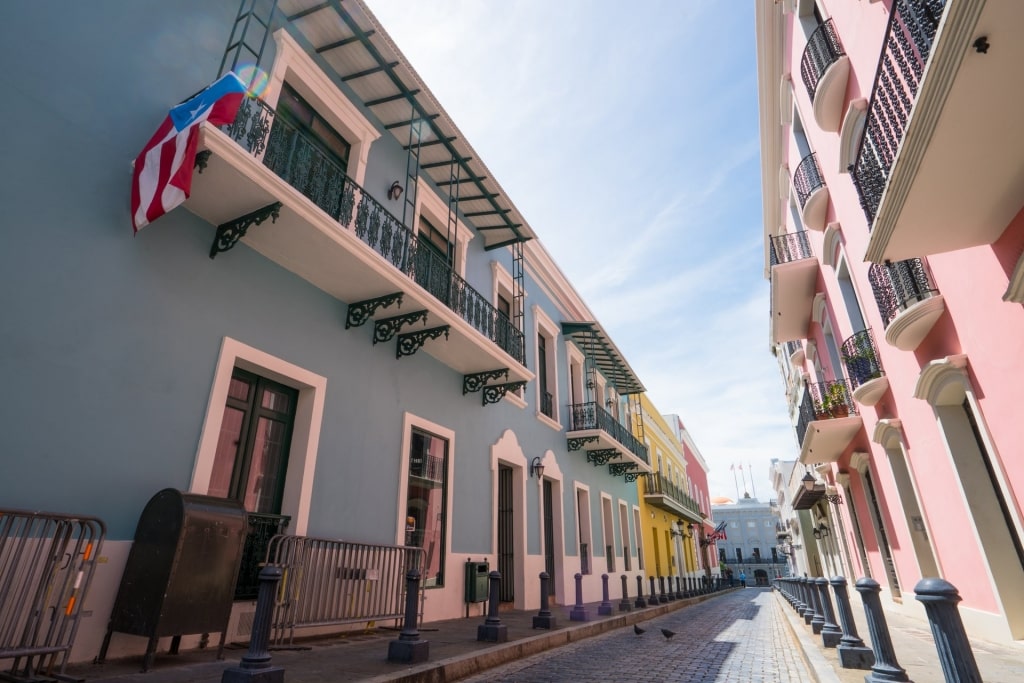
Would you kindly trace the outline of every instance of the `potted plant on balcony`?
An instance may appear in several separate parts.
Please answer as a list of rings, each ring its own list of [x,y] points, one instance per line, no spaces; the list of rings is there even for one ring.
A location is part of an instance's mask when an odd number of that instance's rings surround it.
[[[848,416],[849,412],[849,406],[847,402],[845,385],[841,382],[837,381],[829,385],[827,389],[823,392],[822,401],[822,412],[833,418],[844,417]]]

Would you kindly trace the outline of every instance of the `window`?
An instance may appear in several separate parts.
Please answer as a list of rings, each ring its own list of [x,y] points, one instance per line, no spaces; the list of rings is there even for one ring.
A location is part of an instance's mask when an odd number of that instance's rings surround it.
[[[538,333],[537,338],[537,374],[536,378],[540,394],[540,412],[549,418],[553,418],[553,414],[552,395],[548,389],[548,373],[547,369],[548,347],[548,343],[547,339],[543,333]]]
[[[449,444],[447,440],[418,428],[413,427],[410,440],[406,497],[405,544],[425,549],[422,585],[426,587],[444,586],[444,577],[447,517],[447,483]]]
[[[756,528],[757,524],[756,521],[748,521],[747,523],[747,527],[750,528]]]
[[[735,551],[737,562],[742,563],[743,561],[742,549],[740,548],[736,548]]]
[[[643,572],[645,568],[644,564],[643,543],[641,529],[640,510],[634,506],[633,511],[633,527],[637,545],[637,558],[638,570]]]
[[[602,518],[603,534],[605,546],[605,554],[607,569],[609,573],[616,571],[615,558],[614,535],[612,508],[612,502],[610,498],[603,495],[601,499],[602,507]]]
[[[453,264],[454,254],[454,250],[449,241],[447,234],[440,231],[425,217],[421,215],[419,221],[419,229],[420,243],[430,249],[436,256],[449,265]]]
[[[296,390],[235,367],[232,375],[207,495],[241,501],[248,512],[274,514],[280,513],[291,436],[298,394]]]
[[[735,529],[738,528],[739,528],[739,523],[735,521],[731,521],[733,522],[730,522],[730,527]]]
[[[532,309],[534,320],[534,330],[536,342],[536,368],[537,416],[549,420],[548,425],[561,431],[561,426],[558,422],[557,384],[555,380],[557,376],[557,358],[554,352],[559,332],[559,328],[541,308],[535,305]]]
[[[342,171],[347,171],[351,145],[347,140],[326,122],[289,84],[285,83],[282,88],[277,105],[277,114],[293,125],[305,132],[322,151],[332,156],[339,164]]]

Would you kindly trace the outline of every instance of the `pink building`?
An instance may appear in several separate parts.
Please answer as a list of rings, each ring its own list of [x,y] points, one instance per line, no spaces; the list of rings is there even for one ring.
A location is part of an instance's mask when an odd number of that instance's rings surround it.
[[[756,0],[766,277],[771,281],[770,336],[784,378],[799,449],[791,505],[806,511],[823,541],[825,564],[877,579],[888,607],[924,615],[912,591],[922,577],[941,576],[961,591],[960,613],[971,635],[996,640],[1024,640],[1024,427],[1016,385],[1024,376],[1024,141],[1018,129],[1022,100],[1018,69],[1024,62],[1024,4],[1018,0]]]
[[[715,522],[711,514],[711,506],[708,490],[708,467],[692,438],[678,415],[671,414],[662,416],[670,426],[681,445],[684,457],[690,497],[697,502],[702,512],[704,521],[700,533],[700,544],[698,554],[698,572],[710,576],[719,576],[718,552],[713,537]]]

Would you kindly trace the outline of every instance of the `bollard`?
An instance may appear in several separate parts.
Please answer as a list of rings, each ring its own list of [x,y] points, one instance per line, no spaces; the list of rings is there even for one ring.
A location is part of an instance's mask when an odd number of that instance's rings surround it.
[[[923,603],[925,608],[945,678],[947,683],[980,683],[982,679],[956,604],[961,600],[956,587],[941,578],[923,578],[914,588],[917,600]]]
[[[837,648],[840,664],[844,668],[870,669],[875,661],[873,652],[858,635],[852,612],[847,590],[847,582],[844,576],[836,576],[830,580],[836,599],[836,605],[843,635]]]
[[[675,578],[676,588],[675,595],[677,599],[683,599],[684,595],[681,586],[681,578],[677,575]]]
[[[881,586],[873,578],[865,577],[856,581],[855,588],[861,594],[876,662],[872,667],[872,673],[864,677],[866,683],[874,683],[878,681],[909,681],[906,671],[898,664],[879,596]]]
[[[244,683],[248,682],[269,683],[284,683],[284,668],[271,666],[271,656],[268,649],[277,585],[282,575],[280,567],[266,566],[259,573],[259,583],[257,603],[248,651],[241,658],[239,665],[225,669],[221,679],[222,683]]]
[[[820,634],[825,623],[821,602],[820,595],[817,589],[816,578],[807,578],[807,585],[813,610],[811,622],[812,632],[816,635]]]
[[[643,576],[636,576],[637,590],[637,597],[634,602],[634,606],[639,609],[640,608],[644,608],[648,605],[643,595]]]
[[[804,608],[801,614],[806,625],[810,625],[814,616],[814,607],[808,586],[808,577],[802,577],[799,579],[799,583],[803,596]]]
[[[406,595],[405,612],[403,628],[398,639],[389,642],[387,658],[389,662],[398,663],[418,663],[427,661],[429,657],[429,642],[420,638],[417,628],[419,595],[420,572],[416,569],[410,569],[406,575]]]
[[[821,632],[823,645],[828,648],[833,648],[837,646],[842,636],[842,632],[835,620],[835,616],[828,590],[829,581],[823,577],[819,577],[815,581],[818,593],[819,602],[822,609],[824,622]]]
[[[583,603],[582,592],[582,574],[578,573],[574,574],[575,584],[576,602],[570,613],[570,621],[587,621],[589,618],[586,608]]]
[[[598,615],[611,615],[613,610],[610,602],[608,582],[608,574],[602,574],[602,601],[598,608]]]
[[[619,603],[618,610],[621,612],[628,612],[632,610],[632,605],[628,598],[627,579],[627,575],[621,575],[621,599]]]
[[[545,572],[539,573],[540,583],[540,609],[537,615],[533,617],[532,626],[534,628],[552,629],[556,627],[556,620],[549,608],[549,586],[550,576]]]
[[[489,575],[489,597],[488,614],[483,624],[478,625],[477,640],[487,642],[506,642],[508,638],[506,625],[501,624],[499,614],[501,573],[493,570]]]
[[[684,578],[684,595],[688,598],[693,596],[692,585],[692,577],[688,577]]]
[[[663,576],[658,576],[658,583],[660,591],[658,599],[658,602],[664,604],[670,601],[665,592],[665,584]]]
[[[659,602],[655,585],[656,578],[650,575],[649,580],[650,588],[649,597],[650,595],[649,604],[654,607]]]
[[[707,594],[709,592],[708,583],[708,577],[705,575],[701,577],[702,591],[703,594]]]

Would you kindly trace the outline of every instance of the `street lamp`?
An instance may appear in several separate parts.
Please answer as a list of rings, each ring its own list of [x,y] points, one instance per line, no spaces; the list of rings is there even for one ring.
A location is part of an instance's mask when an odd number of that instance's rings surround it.
[[[808,471],[807,471],[801,481],[806,491],[810,492],[813,491],[816,483],[814,476]]]

